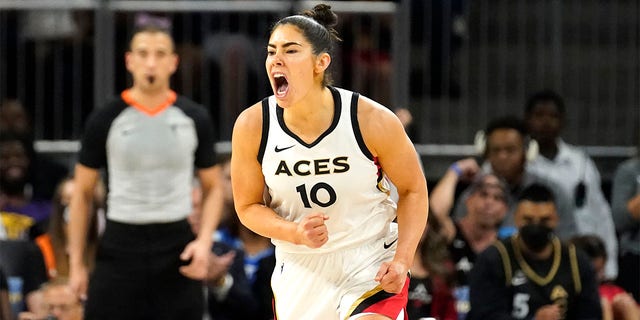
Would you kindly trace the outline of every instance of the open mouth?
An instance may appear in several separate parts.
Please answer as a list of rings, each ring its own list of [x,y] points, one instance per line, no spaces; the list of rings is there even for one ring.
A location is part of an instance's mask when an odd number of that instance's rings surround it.
[[[150,84],[153,84],[155,80],[155,76],[151,75],[149,75],[148,74],[147,79]]]
[[[288,82],[285,76],[281,74],[277,74],[275,75],[274,76],[274,81],[276,89],[276,93],[275,91],[276,96],[280,98],[285,96],[288,90],[289,86],[288,87]]]

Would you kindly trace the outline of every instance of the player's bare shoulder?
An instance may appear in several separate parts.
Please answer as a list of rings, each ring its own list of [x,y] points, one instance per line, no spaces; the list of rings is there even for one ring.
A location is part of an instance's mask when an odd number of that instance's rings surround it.
[[[396,115],[391,110],[379,103],[367,97],[360,95],[358,103],[358,121],[361,128],[364,132],[362,134],[366,134],[371,131],[384,133],[398,126],[402,129],[402,125]]]
[[[367,146],[375,153],[376,146],[385,145],[389,139],[393,139],[396,134],[405,133],[401,123],[395,114],[386,107],[375,101],[367,97],[360,95],[358,103],[358,121],[361,132]]]
[[[234,133],[242,133],[261,132],[262,126],[262,106],[261,101],[255,104],[242,111],[235,121],[234,128]]]
[[[235,122],[233,130],[232,143],[232,148],[237,149],[235,148],[241,147],[256,146],[256,150],[260,142],[262,127],[262,107],[260,101],[241,112]]]

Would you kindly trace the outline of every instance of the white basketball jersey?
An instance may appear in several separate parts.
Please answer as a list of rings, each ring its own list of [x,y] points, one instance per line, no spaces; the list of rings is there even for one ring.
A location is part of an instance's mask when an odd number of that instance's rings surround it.
[[[361,135],[357,118],[358,94],[342,89],[330,87],[334,101],[334,118],[330,127],[312,143],[306,143],[286,127],[283,116],[283,109],[277,106],[274,95],[263,100],[263,131],[258,159],[262,165],[262,169],[271,199],[267,204],[286,220],[298,222],[307,214],[315,212],[322,212],[330,217],[326,222],[330,240],[320,248],[314,249],[284,241],[273,240],[274,244],[281,250],[294,253],[317,253],[334,251],[344,248],[356,246],[384,236],[389,230],[389,224],[395,217],[396,204],[389,197],[387,181],[372,154],[366,147]]]

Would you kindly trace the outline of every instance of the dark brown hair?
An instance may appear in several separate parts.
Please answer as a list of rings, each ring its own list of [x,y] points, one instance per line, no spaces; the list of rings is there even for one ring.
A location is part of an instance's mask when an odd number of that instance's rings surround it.
[[[325,4],[318,4],[313,9],[304,11],[300,14],[286,17],[276,22],[271,29],[271,33],[279,26],[287,24],[291,24],[300,29],[304,37],[311,43],[313,54],[317,55],[324,52],[333,55],[334,43],[341,41],[335,28],[337,24],[338,18],[336,14],[332,11],[330,6]],[[325,73],[322,83],[323,86],[331,85],[332,81],[329,69]]]
[[[154,24],[144,24],[146,25],[137,26],[133,31],[130,38],[128,50],[131,51],[131,47],[134,38],[137,34],[142,33],[161,33],[167,35],[171,40],[172,50],[175,50],[175,45],[170,29],[166,28],[166,27]]]

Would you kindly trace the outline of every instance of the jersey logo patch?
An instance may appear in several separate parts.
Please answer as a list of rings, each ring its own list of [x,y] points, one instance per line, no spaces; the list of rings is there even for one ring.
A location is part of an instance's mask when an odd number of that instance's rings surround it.
[[[396,239],[391,242],[388,244],[387,245],[386,240],[383,244],[384,249],[387,249],[391,247],[394,243],[398,241],[397,237]]]
[[[274,152],[280,152],[291,148],[295,146],[296,145],[292,145],[287,147],[280,148],[276,145],[274,150],[276,151]]]
[[[556,285],[553,289],[550,296],[551,300],[554,301],[560,299],[566,299],[568,298],[568,294],[561,285]]]
[[[133,129],[131,128],[127,128],[129,129],[124,129],[121,131],[121,135],[123,136],[126,136],[132,133],[133,133]]]
[[[453,243],[453,247],[459,249],[464,248],[465,246],[465,242],[459,239],[454,239]]]
[[[523,273],[518,271],[513,277],[511,282],[512,286],[519,286],[524,285],[527,281],[527,279]]]

